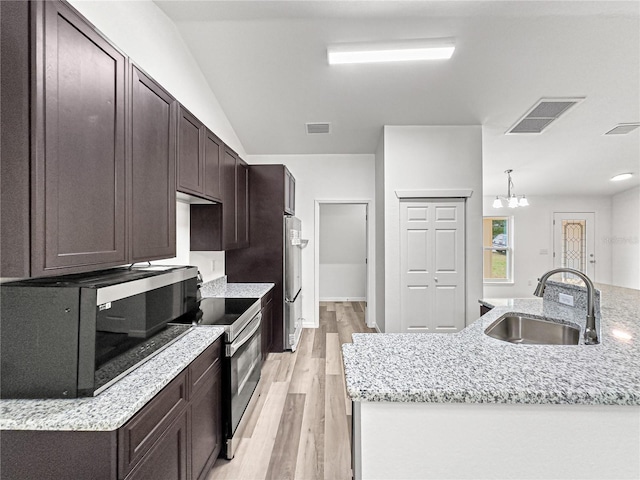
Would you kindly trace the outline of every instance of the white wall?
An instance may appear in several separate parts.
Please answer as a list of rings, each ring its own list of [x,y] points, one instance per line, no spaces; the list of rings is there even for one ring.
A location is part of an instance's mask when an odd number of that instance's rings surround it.
[[[245,151],[198,65],[186,46],[175,25],[151,0],[129,1],[100,1],[70,0],[71,4],[140,67],[149,74],[241,156],[245,156]],[[224,252],[199,252],[189,255],[189,210],[185,203],[177,203],[177,254],[175,258],[160,262],[174,264],[194,264],[198,266],[206,281],[224,275]],[[211,269],[211,261],[215,261],[215,267]]]
[[[466,203],[466,271],[467,275],[466,294],[467,302],[466,309],[467,325],[477,319],[478,301],[482,294],[482,126],[384,126],[384,203],[385,223],[385,331],[391,333],[400,331],[400,250],[399,201],[395,194],[396,190],[448,189],[471,189],[473,193]]]
[[[375,156],[375,241],[377,246],[375,250],[375,263],[376,267],[375,284],[376,310],[376,324],[381,332],[385,331],[385,237],[384,178],[384,132],[381,133]]]
[[[309,244],[302,252],[302,313],[305,327],[318,326],[318,313],[314,297],[316,288],[316,275],[314,258],[315,242],[315,200],[339,200],[350,201],[374,200],[374,156],[366,154],[359,155],[351,154],[349,155],[248,155],[245,160],[250,164],[260,164],[269,163],[286,165],[296,179],[296,215],[302,221],[302,237],[309,240]],[[375,299],[371,294],[368,299],[369,314],[375,311]],[[374,286],[373,273],[375,269],[375,262],[369,265],[369,283]],[[372,239],[369,249],[375,252],[375,243]],[[369,221],[369,228],[371,232],[375,222]],[[375,212],[370,211],[370,219],[375,217]]]
[[[319,206],[320,211],[319,254],[319,301],[362,301],[366,299],[366,213],[367,205],[363,204],[324,203]]]
[[[612,196],[612,211],[611,234],[607,240],[611,248],[612,254],[612,269],[611,284],[629,288],[640,289],[640,187],[636,187]]]
[[[527,207],[512,209],[507,208],[495,209],[492,206],[495,196],[485,196],[483,212],[485,216],[513,216],[514,262],[514,284],[484,284],[484,297],[491,298],[532,297],[537,279],[544,273],[553,268],[553,212],[595,212],[595,234],[596,238],[595,253],[596,264],[594,281],[602,283],[611,283],[611,246],[607,239],[611,236],[611,198],[606,196],[526,196],[531,204]]]

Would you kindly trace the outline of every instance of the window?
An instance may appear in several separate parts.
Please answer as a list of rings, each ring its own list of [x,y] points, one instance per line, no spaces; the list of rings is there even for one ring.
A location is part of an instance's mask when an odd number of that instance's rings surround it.
[[[497,283],[512,282],[512,267],[513,263],[512,240],[512,217],[483,217],[483,275],[485,283]]]

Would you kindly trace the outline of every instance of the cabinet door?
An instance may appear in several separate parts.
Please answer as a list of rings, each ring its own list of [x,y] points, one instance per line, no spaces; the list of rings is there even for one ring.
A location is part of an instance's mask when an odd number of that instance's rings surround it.
[[[238,238],[237,243],[239,248],[249,247],[249,188],[248,184],[249,180],[249,166],[240,160],[237,165],[237,196],[236,211],[237,233]]]
[[[172,425],[165,431],[152,448],[142,459],[126,478],[126,480],[184,480],[188,479],[187,458],[187,413],[185,410]]]
[[[203,153],[204,125],[192,114],[183,107],[179,106],[178,129],[177,145],[178,157],[178,167],[177,190],[185,193],[197,195],[202,195],[204,191],[204,168]]]
[[[236,165],[238,161],[236,154],[230,150],[226,149],[222,166],[223,198],[222,221],[222,231],[223,249],[226,250],[237,248],[237,225],[236,221],[237,181],[237,170]]]
[[[165,436],[165,431],[170,429],[169,425],[185,411],[187,406],[187,376],[185,371],[179,375],[130,420],[118,430],[118,447],[119,451],[118,458],[118,478],[122,479],[135,469],[138,464],[151,454],[150,452],[159,439]]]
[[[75,271],[125,263],[125,135],[126,57],[101,36],[65,3],[48,1],[34,3],[35,33],[35,81],[34,85],[35,171],[32,198],[34,208],[32,250],[32,276],[50,273],[66,273],[59,270],[75,266]]]
[[[293,215],[295,214],[295,180],[293,176],[285,166],[284,168],[285,177],[284,180],[284,207],[285,213]]]
[[[174,257],[176,252],[176,199],[175,176],[176,101],[156,83],[132,64],[131,73],[131,103],[129,155],[130,159],[129,182],[130,206],[129,229],[131,242],[130,255],[131,262]]]
[[[195,393],[191,403],[191,478],[195,480],[204,479],[218,456],[222,446],[222,433],[221,362],[217,363],[207,375],[206,383]]]
[[[204,196],[212,200],[218,201],[222,201],[221,186],[221,161],[224,156],[224,143],[215,135],[207,129],[205,133],[204,152]]]

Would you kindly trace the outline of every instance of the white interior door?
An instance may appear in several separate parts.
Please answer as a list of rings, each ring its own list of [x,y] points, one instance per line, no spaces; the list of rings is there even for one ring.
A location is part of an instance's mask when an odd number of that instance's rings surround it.
[[[401,257],[401,324],[404,332],[455,332],[465,327],[465,235],[464,231],[465,215],[465,204],[463,199],[423,199],[425,200],[400,201]]]
[[[554,212],[553,226],[554,234],[554,268],[565,267],[573,268],[587,274],[590,278],[594,279],[596,263],[595,252],[595,214],[591,212]]]

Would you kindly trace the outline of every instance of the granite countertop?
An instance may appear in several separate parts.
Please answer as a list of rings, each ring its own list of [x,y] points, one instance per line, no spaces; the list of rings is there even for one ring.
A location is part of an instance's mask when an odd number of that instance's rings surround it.
[[[192,329],[182,337],[95,397],[73,399],[0,400],[0,430],[50,430],[73,431],[112,431],[123,425],[225,331],[222,327],[202,326]]]
[[[342,345],[347,389],[353,401],[427,402],[440,403],[513,403],[538,404],[640,405],[640,291],[604,285],[596,285],[601,292],[600,313],[597,324],[602,342],[598,345],[557,346],[547,345],[515,345],[492,338],[484,334],[484,330],[505,313],[518,313],[577,325],[584,329],[585,309],[568,307],[546,299],[514,299],[493,303],[486,299],[480,303],[496,307],[457,334],[353,334],[354,343]]]
[[[200,289],[202,297],[216,297],[239,298],[257,298],[261,297],[270,291],[276,285],[273,283],[227,283],[226,275],[217,279],[204,283]]]

